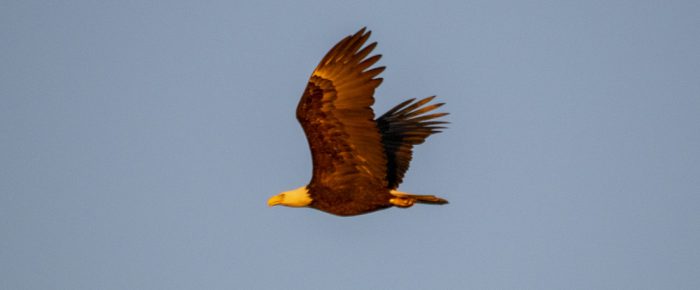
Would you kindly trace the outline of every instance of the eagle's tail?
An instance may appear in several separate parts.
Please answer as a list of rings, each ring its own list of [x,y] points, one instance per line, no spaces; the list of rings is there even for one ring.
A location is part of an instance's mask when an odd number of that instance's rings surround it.
[[[415,199],[417,203],[434,204],[448,204],[449,202],[445,199],[432,195],[409,195],[409,197]]]
[[[389,200],[394,205],[400,207],[411,207],[414,203],[433,204],[439,204],[437,205],[447,204],[448,202],[447,200],[433,195],[421,195],[409,194],[401,192],[395,190],[391,190],[389,193],[395,197]]]

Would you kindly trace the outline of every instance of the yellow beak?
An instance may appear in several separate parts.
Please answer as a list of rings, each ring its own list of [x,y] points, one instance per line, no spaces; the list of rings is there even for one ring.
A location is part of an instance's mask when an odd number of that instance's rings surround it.
[[[269,207],[271,207],[282,203],[283,197],[279,195],[275,195],[268,199],[267,203]]]

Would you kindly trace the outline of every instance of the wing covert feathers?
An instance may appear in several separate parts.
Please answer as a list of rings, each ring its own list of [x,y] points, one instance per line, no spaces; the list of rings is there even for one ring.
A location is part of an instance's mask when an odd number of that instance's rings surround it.
[[[382,56],[376,55],[367,58],[376,46],[376,41],[362,48],[371,33],[363,28],[354,35],[348,36],[335,45],[323,58],[312,74],[297,107],[297,118],[304,130],[311,150],[313,162],[313,175],[312,180],[324,186],[340,187],[356,182],[363,182],[373,184],[386,182],[386,159],[380,135],[371,106],[374,102],[373,93],[383,79],[375,77],[383,71],[384,67],[371,68]]]

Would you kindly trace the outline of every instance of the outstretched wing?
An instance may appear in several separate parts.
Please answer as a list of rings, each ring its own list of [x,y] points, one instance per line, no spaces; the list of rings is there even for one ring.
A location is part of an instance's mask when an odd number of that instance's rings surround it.
[[[387,185],[389,189],[396,189],[401,182],[412,158],[412,150],[413,146],[424,142],[426,138],[432,134],[441,132],[440,129],[444,129],[443,125],[449,122],[434,120],[443,116],[448,115],[448,113],[434,113],[427,115],[425,114],[444,105],[444,103],[440,103],[424,106],[435,97],[432,96],[413,103],[416,99],[411,99],[401,103],[390,110],[377,119],[377,123],[382,135],[382,142],[385,148],[387,161]]]
[[[297,108],[297,118],[304,130],[311,149],[313,164],[313,176],[312,181],[325,186],[337,188],[359,182],[366,184],[386,184],[386,157],[381,141],[381,136],[374,120],[374,114],[370,106],[374,103],[373,93],[383,80],[375,77],[385,69],[382,67],[367,69],[380,59],[380,54],[366,58],[376,46],[376,41],[362,48],[371,33],[363,28],[355,34],[344,38],[329,51],[313,72]]]

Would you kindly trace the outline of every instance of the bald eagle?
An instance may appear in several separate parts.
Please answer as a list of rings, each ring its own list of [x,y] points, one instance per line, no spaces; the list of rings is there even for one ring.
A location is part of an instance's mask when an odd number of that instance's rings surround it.
[[[440,131],[447,122],[435,120],[449,113],[428,113],[440,107],[445,103],[428,104],[435,96],[419,100],[410,99],[399,104],[375,120],[371,106],[374,102],[373,93],[383,80],[377,77],[386,67],[370,68],[380,59],[381,55],[368,56],[376,46],[376,42],[363,46],[372,33],[363,28],[355,34],[345,37],[328,52],[312,73],[296,109],[296,116],[306,135],[312,155],[313,174],[309,184],[271,197],[268,201],[268,206],[283,205],[293,207],[311,207],[334,215],[345,216],[359,215],[394,206],[402,208],[411,207],[414,203],[437,204],[446,204],[447,200],[431,195],[416,195],[397,191],[411,160],[413,146],[424,142],[427,137]]]

